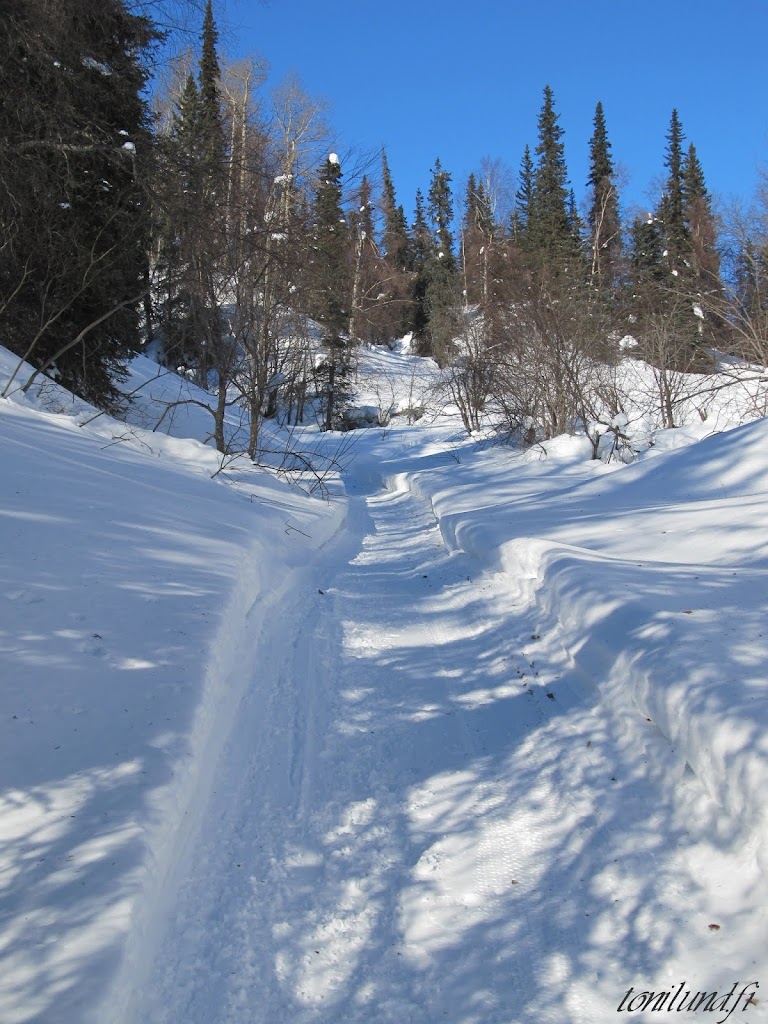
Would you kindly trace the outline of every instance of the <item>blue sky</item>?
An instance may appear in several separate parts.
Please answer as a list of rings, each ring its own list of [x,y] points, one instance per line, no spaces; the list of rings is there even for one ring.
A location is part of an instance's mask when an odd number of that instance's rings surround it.
[[[673,106],[678,109],[688,141],[695,142],[710,190],[719,196],[752,196],[759,166],[768,167],[768,80],[765,69],[765,42],[768,37],[768,0],[678,0],[551,2],[527,3],[505,0],[219,0],[218,16],[228,27],[221,42],[232,57],[256,51],[270,62],[272,83],[294,70],[309,93],[329,100],[340,153],[353,144],[367,151],[386,146],[398,197],[410,219],[416,187],[428,188],[431,168],[437,156],[452,175],[456,194],[483,156],[502,159],[516,174],[525,144],[536,145],[536,125],[545,84],[552,86],[564,136],[570,181],[580,204],[585,194],[589,140],[596,101],[603,101],[614,158],[630,176],[621,191],[626,206],[647,205],[652,183],[662,175],[665,138]]]

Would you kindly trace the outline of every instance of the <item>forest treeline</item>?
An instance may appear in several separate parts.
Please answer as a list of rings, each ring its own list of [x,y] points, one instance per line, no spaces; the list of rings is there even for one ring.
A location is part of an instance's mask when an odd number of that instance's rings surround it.
[[[117,409],[124,369],[132,354],[150,349],[161,361],[194,377],[209,396],[213,441],[224,452],[226,410],[235,403],[249,413],[248,453],[257,456],[262,423],[273,415],[297,423],[318,412],[324,429],[344,426],[346,384],[357,344],[382,343],[411,332],[421,353],[435,357],[468,431],[477,428],[491,403],[507,427],[533,440],[621,413],[621,399],[607,370],[630,350],[655,368],[661,421],[673,425],[677,376],[711,371],[715,349],[761,368],[768,364],[768,191],[764,186],[751,210],[716,211],[695,146],[688,141],[677,109],[659,146],[662,185],[655,209],[626,223],[605,113],[598,101],[590,140],[588,192],[580,208],[568,179],[563,135],[552,90],[545,86],[535,143],[524,150],[511,196],[502,163],[485,160],[456,196],[450,172],[436,160],[425,195],[417,193],[410,217],[399,199],[384,151],[372,162],[330,152],[324,109],[292,80],[268,93],[264,68],[256,57],[222,65],[210,0],[202,13],[198,45],[177,68],[153,107],[147,93],[163,34],[144,9],[118,0],[6,0],[0,20],[0,341],[35,367],[35,374],[13,382],[23,388],[44,373],[101,407]]]

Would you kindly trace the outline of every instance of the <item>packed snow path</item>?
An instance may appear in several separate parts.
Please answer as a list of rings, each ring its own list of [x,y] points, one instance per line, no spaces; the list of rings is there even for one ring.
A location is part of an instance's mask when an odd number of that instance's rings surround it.
[[[147,930],[146,962],[132,976],[146,981],[116,1013],[122,1024],[435,1024],[590,1023],[612,1016],[627,988],[688,984],[723,991],[761,965],[729,961],[728,944],[713,958],[710,924],[749,901],[736,880],[714,905],[706,871],[715,869],[722,818],[691,776],[681,777],[668,746],[652,726],[641,742],[628,723],[596,703],[593,688],[575,675],[556,635],[544,635],[515,580],[486,573],[472,557],[447,550],[429,506],[396,477],[386,489],[373,471],[350,497],[343,559],[329,555],[308,592],[295,594],[271,610],[256,665],[242,665],[253,681],[213,783],[213,795],[200,833],[179,856],[169,916]]]

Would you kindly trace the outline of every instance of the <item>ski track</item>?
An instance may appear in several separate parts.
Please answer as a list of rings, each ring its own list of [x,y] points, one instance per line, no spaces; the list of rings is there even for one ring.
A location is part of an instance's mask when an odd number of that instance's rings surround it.
[[[399,479],[386,488],[351,493],[347,525],[348,563],[332,577],[320,567],[310,589],[280,606],[280,621],[267,621],[251,688],[217,775],[204,833],[196,841],[152,975],[122,1024],[432,1024],[443,1020],[458,1024],[579,1024],[611,1017],[628,986],[687,967],[702,984],[715,977],[700,970],[703,938],[689,923],[724,913],[695,880],[694,849],[722,818],[692,777],[669,776],[675,755],[652,726],[646,730],[596,704],[593,690],[575,675],[557,636],[540,634],[536,611],[502,574],[486,573],[472,556],[446,550],[431,508]],[[682,819],[668,798],[670,785],[688,787],[692,819]],[[615,800],[601,795],[614,785]]]

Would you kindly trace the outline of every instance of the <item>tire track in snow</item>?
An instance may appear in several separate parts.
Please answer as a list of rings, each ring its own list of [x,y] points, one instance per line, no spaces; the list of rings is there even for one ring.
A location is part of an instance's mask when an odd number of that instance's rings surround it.
[[[407,1013],[423,999],[421,970],[401,967],[409,958],[403,938],[409,912],[401,893],[429,862],[446,863],[446,853],[418,821],[422,776],[464,768],[479,753],[476,735],[465,721],[459,697],[464,670],[450,650],[474,633],[482,644],[482,627],[464,622],[463,603],[473,588],[463,556],[447,555],[433,517],[403,488],[351,501],[350,532],[364,541],[344,572],[329,586],[320,575],[310,611],[294,609],[295,622],[263,645],[260,661],[278,667],[254,734],[248,770],[239,780],[234,766],[246,743],[235,736],[225,772],[216,789],[223,803],[211,813],[214,835],[201,843],[193,878],[187,881],[173,939],[167,941],[158,999],[144,1020],[227,1021],[315,1020],[324,1001],[336,1003],[354,990],[366,1011]],[[406,734],[414,727],[431,734],[426,746],[413,745]],[[244,712],[243,723],[256,717],[253,708]],[[498,880],[474,888],[500,888]],[[415,652],[417,665],[409,668],[409,655]]]
[[[474,664],[486,654],[489,614],[474,558],[446,551],[434,514],[400,484],[366,500],[373,527],[355,560],[330,591],[334,616],[346,625],[333,722],[368,736],[356,752],[347,779],[340,770],[340,750],[329,744],[330,774],[319,773],[309,806],[322,809],[304,834],[313,852],[302,854],[317,865],[315,906],[298,916],[304,930],[289,927],[299,909],[285,890],[285,911],[277,927],[287,929],[279,956],[283,989],[270,1014],[298,1020],[333,1020],[343,1002],[345,1019],[351,1019],[349,1001],[362,1001],[359,1020],[433,1019],[440,957],[461,947],[464,933],[496,915],[538,844],[535,819],[516,826],[504,809],[506,788],[475,763],[496,752],[497,737],[472,719],[484,701],[517,695],[517,683],[502,660],[478,670]],[[494,697],[471,695],[478,679],[484,688],[494,675],[501,684]],[[358,675],[368,667],[376,686],[360,687]],[[541,717],[524,705],[524,729]],[[428,736],[428,742],[408,741],[407,734],[414,728]],[[483,1014],[491,1012],[498,997],[485,993]],[[505,966],[505,983],[508,987],[517,970]],[[323,1007],[330,1000],[336,1008],[325,1018]],[[353,868],[333,866],[333,857]],[[294,1002],[283,1002],[291,988]]]
[[[624,968],[615,947],[643,899],[654,909],[660,896],[645,882],[636,898],[621,863],[626,822],[615,804],[598,805],[617,759],[606,724],[558,678],[568,668],[556,638],[540,637],[528,610],[508,601],[513,590],[461,552],[447,552],[428,506],[400,483],[395,489],[351,498],[346,562],[330,560],[262,636],[251,695],[216,786],[216,799],[161,955],[151,997],[131,1024],[388,1024],[392,1022],[475,1024],[557,1024],[602,1019],[610,1008],[614,976]],[[647,861],[654,846],[651,831],[639,856]],[[646,939],[636,944],[647,960],[653,945]],[[629,790],[628,817],[640,812]]]

